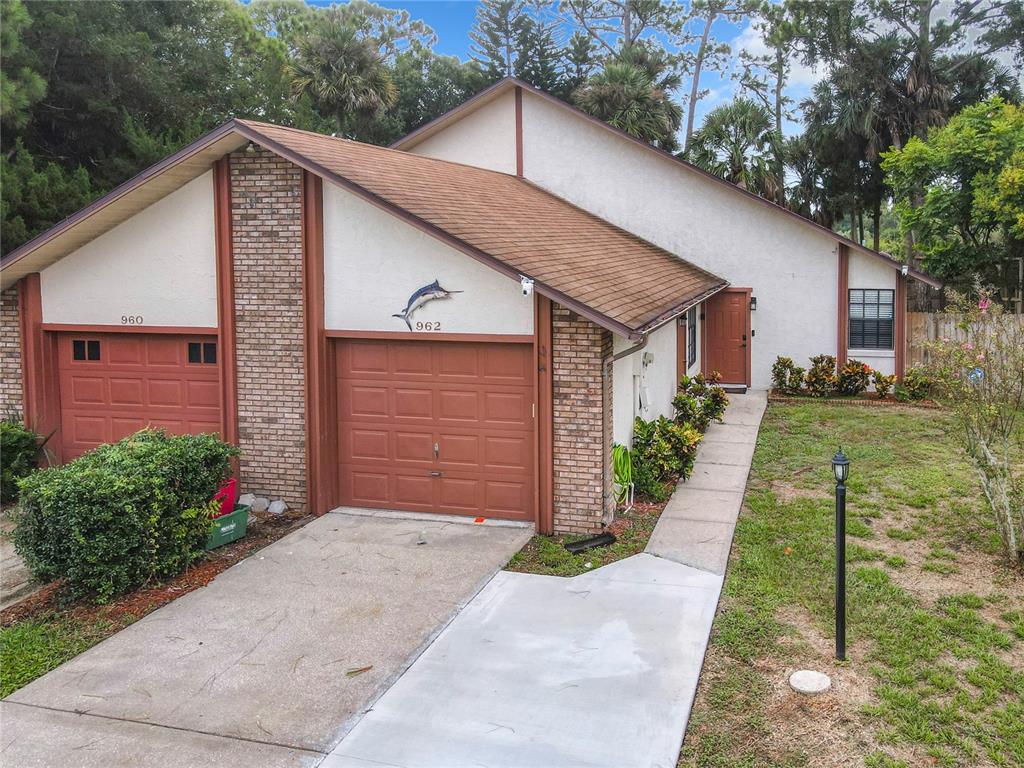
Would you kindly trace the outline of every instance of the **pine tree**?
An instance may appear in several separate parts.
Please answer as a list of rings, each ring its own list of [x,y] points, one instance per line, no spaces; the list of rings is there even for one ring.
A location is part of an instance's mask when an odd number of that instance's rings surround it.
[[[488,81],[493,82],[514,74],[517,56],[520,21],[523,11],[523,0],[482,0],[477,10],[476,20],[470,34],[471,44],[470,48],[471,58],[480,64]]]
[[[585,83],[597,65],[596,59],[597,55],[596,47],[589,35],[579,30],[573,34],[565,48],[563,55],[563,73],[560,97],[567,98]]]
[[[561,92],[563,86],[562,65],[562,52],[555,41],[551,26],[544,24],[541,20],[522,13],[517,20],[515,75],[519,78],[544,91],[551,93]]]

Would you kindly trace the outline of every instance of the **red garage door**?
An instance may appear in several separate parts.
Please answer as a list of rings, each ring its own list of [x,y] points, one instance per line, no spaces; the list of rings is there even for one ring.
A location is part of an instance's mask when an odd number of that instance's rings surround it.
[[[529,344],[407,341],[349,340],[337,342],[337,388],[339,423],[340,492],[345,505],[529,520],[534,517],[532,348]]]
[[[101,444],[118,440],[147,426],[160,427],[174,433],[220,433],[221,419],[216,338],[209,336],[195,336],[132,334],[85,334],[63,333],[58,340],[61,414],[62,459],[68,461]]]

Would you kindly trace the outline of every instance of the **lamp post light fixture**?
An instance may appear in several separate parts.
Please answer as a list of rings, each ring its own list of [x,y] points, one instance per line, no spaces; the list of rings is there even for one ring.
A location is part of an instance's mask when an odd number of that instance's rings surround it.
[[[849,461],[840,448],[831,461],[836,483],[835,490],[836,581],[835,600],[836,643],[835,657],[842,662],[846,657],[846,630],[845,626],[846,610],[846,576],[845,529],[846,482],[849,475]]]

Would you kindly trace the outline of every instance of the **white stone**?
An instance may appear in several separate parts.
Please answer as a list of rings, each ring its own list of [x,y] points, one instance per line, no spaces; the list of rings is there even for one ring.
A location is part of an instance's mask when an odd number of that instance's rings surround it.
[[[269,511],[271,514],[278,515],[282,514],[286,512],[288,508],[287,504],[281,500],[276,500],[269,504]]]
[[[239,504],[247,506],[252,506],[256,500],[255,494],[247,493],[240,496],[238,500]]]
[[[814,696],[827,692],[831,687],[831,680],[828,675],[816,671],[808,670],[798,670],[791,675],[789,679],[789,683],[793,690],[804,695]]]
[[[269,500],[262,497],[258,497],[253,500],[252,507],[252,511],[257,512],[263,512],[267,510],[269,506]]]

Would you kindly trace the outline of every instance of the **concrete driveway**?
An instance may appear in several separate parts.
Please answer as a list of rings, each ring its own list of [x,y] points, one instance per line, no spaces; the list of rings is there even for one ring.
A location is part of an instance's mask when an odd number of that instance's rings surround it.
[[[431,520],[357,516],[336,511],[317,519],[225,572],[207,586],[157,611],[0,702],[0,764],[15,766],[129,766],[202,767],[317,765],[351,726],[492,576],[531,537],[531,529]]]

